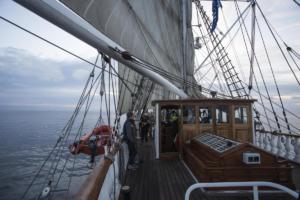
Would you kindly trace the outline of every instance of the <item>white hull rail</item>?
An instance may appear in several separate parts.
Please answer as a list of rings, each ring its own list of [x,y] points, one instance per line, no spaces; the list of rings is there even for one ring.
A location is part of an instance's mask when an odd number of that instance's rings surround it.
[[[187,190],[185,194],[185,200],[189,200],[190,195],[193,190],[200,188],[214,188],[219,187],[223,188],[228,187],[252,187],[253,189],[253,199],[255,200],[259,200],[259,196],[258,187],[268,187],[275,188],[279,190],[283,191],[289,194],[295,198],[296,199],[300,198],[299,197],[299,194],[296,192],[286,187],[279,184],[274,183],[270,182],[217,182],[213,183],[197,183],[190,186]]]
[[[280,133],[266,132],[256,131],[255,136],[254,144],[260,148],[273,154],[287,159],[295,162],[300,163],[300,136],[298,135],[286,134]]]
[[[118,199],[119,196],[122,183],[120,182],[119,178],[121,171],[127,172],[126,171],[127,166],[129,153],[128,151],[127,144],[123,143],[121,148],[123,149],[122,152],[119,151],[114,157],[114,162],[110,166],[107,172],[105,179],[101,188],[100,193],[98,197],[98,200],[107,199],[105,200],[110,200]],[[124,160],[124,162],[123,169],[120,169],[120,165],[118,164],[120,156],[122,156]],[[124,154],[120,155],[120,153]]]
[[[120,191],[121,186],[125,179],[125,175],[127,167],[129,153],[128,152],[127,144],[123,143],[113,147],[111,151],[98,163],[82,185],[77,193],[74,197],[74,199],[79,200],[89,199],[90,200],[98,200],[103,199],[108,200],[112,199],[113,200],[118,198]]]

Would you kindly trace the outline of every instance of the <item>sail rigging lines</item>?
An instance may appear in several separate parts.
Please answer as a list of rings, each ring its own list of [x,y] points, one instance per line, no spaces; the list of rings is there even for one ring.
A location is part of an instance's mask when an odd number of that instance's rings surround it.
[[[95,64],[81,57],[62,47],[42,37],[23,27],[13,22],[2,16],[0,16],[0,20],[1,19],[14,26],[32,35],[37,38],[42,40],[47,43],[81,60],[91,65],[92,67]],[[160,72],[164,71],[164,76],[169,79],[175,81],[183,81],[183,78],[170,73],[162,69],[160,69],[153,65],[152,66],[151,64],[152,68],[149,68],[149,63],[147,67],[145,66],[145,62],[143,62],[139,61],[140,66],[142,66],[146,68],[151,69],[154,71],[154,66],[157,70],[155,71]],[[190,81],[186,81],[186,84],[191,87],[196,89],[200,88],[198,87],[200,86]],[[203,91],[204,92],[209,95],[210,93],[210,91],[202,87]],[[229,96],[222,94],[218,93],[219,96],[222,97],[229,98]],[[97,65],[96,66],[97,68],[101,69],[103,68]],[[127,80],[123,78],[123,79],[121,80],[129,82]],[[135,85],[136,83],[131,82],[131,84]],[[109,71],[105,69],[105,73]],[[115,76],[120,77],[115,74],[112,75]]]
[[[211,57],[213,56],[209,56],[210,62],[208,64],[210,63],[213,67],[216,74],[216,78],[218,82],[220,88],[223,93],[225,92],[225,91],[222,86],[220,78],[217,74],[216,72],[220,72],[216,69],[215,65],[217,61],[214,61],[216,60]],[[197,18],[198,25],[199,23],[198,30],[200,31],[201,35],[204,35],[202,29],[202,27],[200,25],[200,19],[198,9],[196,13],[197,15],[196,14]],[[205,47],[207,51],[208,54],[211,51],[208,46],[208,43],[203,40],[205,39],[203,38],[208,37],[209,40],[209,34],[211,33],[208,33],[205,37],[201,37],[205,46]],[[206,65],[199,65],[199,69],[205,66]],[[210,85],[209,90],[213,85],[213,80]],[[198,73],[198,79],[202,80],[201,79],[200,77],[200,73]],[[197,61],[197,56],[195,56],[195,57]],[[198,61],[197,64],[196,66],[198,66]],[[229,95],[229,91],[227,91],[228,93]],[[195,76],[197,74],[196,72]]]
[[[42,170],[46,170],[48,161],[51,161],[50,158],[57,162],[52,161],[49,169],[48,170],[48,175],[46,175],[45,181],[43,185],[44,188],[47,184],[50,187],[54,181],[54,176],[59,166],[63,153],[65,144],[66,144],[72,132],[73,126],[76,119],[82,107],[86,104],[86,110],[92,105],[87,101],[91,93],[93,87],[99,79],[100,73],[94,81],[92,72],[87,80],[75,109],[74,110],[69,120],[64,127],[61,132],[62,133],[59,137],[56,143],[53,147],[33,178],[23,194],[21,198],[22,199],[26,198],[26,196],[38,177],[41,175]],[[65,163],[63,163],[63,169],[61,172],[62,174],[64,170],[66,165],[66,163],[69,161],[70,155],[65,159]],[[78,130],[74,140],[76,139],[81,132]],[[61,177],[61,173],[58,177],[57,184]],[[83,124],[86,114],[82,120]],[[58,187],[56,183],[55,188]]]
[[[92,103],[95,96],[96,92],[101,85],[100,78],[101,74],[108,73],[112,82],[112,76],[119,77],[117,74],[111,71],[112,67],[111,66],[108,70],[103,67],[97,66],[97,62],[99,57],[99,52],[98,54],[95,63],[93,63],[56,44],[28,30],[5,18],[0,16],[1,19],[12,25],[57,48],[93,66],[93,68],[83,90],[82,94],[72,115],[67,123],[60,133],[62,133],[58,139],[55,144],[31,181],[23,194],[21,198],[22,199],[26,198],[31,188],[36,185],[35,183],[37,178],[41,178],[40,174],[46,170],[48,173],[45,177],[44,183],[40,186],[47,187],[45,186],[51,187],[51,193],[56,190],[61,179],[71,158],[70,154],[62,160],[62,156],[64,155],[65,147],[70,136],[73,135],[74,141],[80,137],[82,133],[85,120]],[[74,123],[80,111],[83,108],[84,104],[86,105],[84,110],[83,117],[81,121],[80,126],[75,135],[72,132]],[[110,112],[110,105],[107,104],[107,98],[105,102],[106,111]],[[102,70],[95,79],[95,68]],[[75,155],[71,169],[73,171],[76,160],[76,156]],[[67,190],[68,190],[70,186],[72,175],[70,177]],[[108,119],[110,121],[110,113],[107,113]],[[101,57],[103,59],[106,57],[102,54]],[[107,93],[104,90],[105,98]],[[115,124],[120,121],[115,120]],[[126,82],[128,81],[123,79],[122,81]],[[46,164],[51,162],[50,166]],[[131,84],[135,84],[136,83],[128,82]],[[102,107],[102,103],[101,101],[100,107]],[[110,91],[110,85],[109,86],[109,93]],[[114,90],[112,94],[115,94]]]
[[[221,43],[226,36],[232,29],[237,23],[238,22],[240,17],[244,17],[243,16],[248,9],[250,8],[250,3],[244,10],[241,15],[240,14],[237,20],[236,18],[236,20],[227,31],[226,33],[222,35],[222,37],[218,42],[207,56],[202,62],[200,65],[201,67],[209,57],[214,51]],[[195,1],[197,9],[203,9],[202,5],[201,5],[199,0],[198,0],[196,1]],[[197,71],[200,69],[196,69],[194,72],[194,74],[198,72]],[[210,35],[213,34],[212,32]]]
[[[205,63],[206,59],[212,55],[214,55],[217,57],[215,58],[218,63],[223,74],[224,81],[227,88],[229,92],[230,96],[235,97],[236,94],[238,98],[239,97],[246,97],[246,93],[242,93],[243,87],[240,83],[239,77],[236,75],[239,73],[237,73],[232,65],[230,58],[229,59],[228,54],[225,50],[225,48],[222,44],[222,40],[226,38],[223,36],[225,36],[229,34],[230,31],[238,21],[238,20],[241,16],[238,17],[238,18],[233,24],[227,31],[225,35],[224,35],[223,34],[221,39],[219,39],[218,35],[214,32],[210,34],[209,35],[212,47],[212,49],[208,54],[208,55],[201,63]],[[203,6],[198,2],[196,2],[197,13],[198,12],[199,12],[206,29],[206,32],[209,33],[209,27],[210,21],[208,17],[203,9]],[[249,7],[249,6],[243,11],[246,12]]]
[[[267,124],[270,130],[280,130],[282,126],[282,128],[286,130],[289,134],[294,133],[300,133],[299,128],[290,123],[290,120],[287,120],[287,118],[299,119],[299,116],[294,113],[290,111],[283,105],[283,101],[281,91],[280,93],[278,82],[272,65],[270,56],[265,43],[265,46],[261,40],[262,45],[265,49],[266,59],[268,59],[270,74],[273,80],[274,84],[275,92],[276,90],[278,99],[278,103],[272,98],[270,93],[268,96],[269,90],[264,83],[267,94],[266,97],[260,89],[261,86],[259,82],[261,80],[263,80],[265,75],[263,71],[258,71],[261,67],[259,63],[258,59],[254,52],[253,56],[256,64],[259,67],[255,67],[255,73],[259,72],[260,76],[262,76],[259,81],[256,77],[253,70],[253,77],[255,81],[255,87],[258,89],[255,89],[256,94],[258,94],[260,107],[262,112],[265,113],[262,116]],[[239,19],[239,27],[236,29],[240,29],[240,33],[243,35],[243,39],[245,46],[246,51],[249,59],[250,59],[250,53],[249,55],[250,50],[249,46],[251,42],[250,36],[245,25],[245,17]],[[211,79],[211,83],[215,81],[215,78],[217,74],[216,72],[214,76],[210,75]],[[196,29],[200,29],[202,27],[200,23],[194,26]],[[226,48],[232,43],[234,39],[230,37],[230,40]],[[258,24],[258,20],[255,16],[255,26],[260,26],[256,24]],[[249,87],[249,85],[242,81],[242,85]],[[237,15],[240,16],[241,14],[236,7]],[[272,123],[277,124],[277,128],[274,129]],[[204,73],[212,69],[207,68],[204,70]],[[295,62],[297,57],[293,55]],[[201,34],[207,36],[205,32]],[[286,46],[287,50],[289,50],[287,44]],[[238,67],[241,68],[240,64],[238,64]],[[282,114],[278,114],[279,110]],[[273,121],[272,116],[275,116]],[[266,104],[265,101],[270,102]],[[210,40],[214,42],[214,39]],[[272,75],[272,69],[274,73]],[[275,33],[278,34],[276,31],[275,29]],[[281,37],[279,38],[283,41]],[[201,35],[198,37],[201,38]],[[294,64],[297,66],[297,63]],[[242,69],[239,70],[242,72]],[[271,87],[270,84],[268,87]],[[252,90],[254,91],[254,87]],[[206,32],[209,33],[209,31]]]
[[[169,79],[170,80],[177,82],[179,81],[183,81],[182,77],[177,76],[169,72],[162,69],[160,69],[155,66],[148,63],[137,61],[139,60],[134,60],[134,62],[148,69],[150,69],[161,74],[163,76]],[[200,88],[198,87],[200,86],[190,81],[186,81],[186,85],[192,88],[196,89]],[[231,96],[225,95],[227,94],[218,93],[218,96],[225,98],[229,98]],[[202,91],[210,95],[210,93],[211,91],[206,88],[203,88],[202,86]]]
[[[296,5],[300,6],[300,1],[298,0],[293,0],[295,4],[298,4]]]
[[[72,140],[74,142],[81,138],[84,128],[87,116],[90,110],[92,104],[95,100],[96,94],[100,94],[99,105],[101,114],[102,116],[102,107],[106,108],[106,120],[110,127],[113,127],[113,136],[117,134],[117,128],[119,125],[119,113],[117,113],[116,98],[113,82],[113,77],[112,73],[104,73],[104,68],[108,66],[113,67],[110,60],[106,61],[105,57],[101,56],[102,65],[106,65],[100,70],[94,70],[100,54],[98,54],[93,68],[82,92],[81,96],[73,113],[65,127],[62,129],[61,134],[57,143],[50,152],[47,158],[41,166],[24,193],[22,199],[26,198],[30,193],[29,192],[33,185],[33,183],[37,183],[37,178],[41,179],[44,178],[44,182],[38,185],[41,187],[50,187],[49,199],[53,198],[54,192],[62,190],[57,190],[57,189],[64,176],[68,179],[67,186],[65,190],[69,191],[72,179],[77,157],[76,154],[72,161],[71,154],[66,155],[66,145]],[[105,122],[100,116],[95,124],[94,128]],[[115,120],[112,124],[111,120],[111,107],[114,108],[115,115],[114,116]],[[110,80],[109,85],[105,84],[104,77],[105,74],[112,76],[107,80]],[[111,97],[110,92],[112,92],[114,100],[113,104],[111,106],[110,101]],[[75,121],[79,123],[79,127],[75,127]],[[47,175],[43,173],[47,171]],[[47,165],[44,163],[51,163]],[[103,100],[103,95],[104,97],[104,103]]]
[[[274,33],[274,32],[271,27],[266,17],[262,11],[259,5],[257,3],[257,6],[261,14],[267,25],[267,26],[271,33],[273,37],[276,42],[277,45],[280,50],[281,53],[285,60],[287,64],[294,76],[294,77],[299,85],[300,87],[300,82],[293,69],[291,66],[291,65],[283,51],[282,48],[279,43]]]
[[[263,83],[264,88],[266,93],[267,93],[268,99],[271,106],[272,112],[276,121],[277,127],[280,133],[281,131],[281,126],[278,120],[278,118],[277,113],[276,113],[272,103],[268,88],[264,77],[257,57],[255,53],[256,52],[252,52],[255,54],[253,54],[257,67],[258,67],[260,76]],[[245,37],[245,35],[243,29],[241,29],[242,31],[243,40],[247,54],[249,60],[251,63],[251,57],[248,49],[247,44]],[[251,40],[247,29],[245,23],[242,19],[240,23],[244,25],[243,26],[244,29],[249,43],[251,43]],[[235,1],[235,5],[237,14],[240,14],[240,9],[237,3]],[[255,82],[258,88],[258,83],[256,78],[255,77]],[[248,85],[248,87],[252,89],[252,85]],[[254,76],[254,71],[252,71],[252,72]]]
[[[285,108],[283,104],[281,96],[276,79],[275,77],[273,68],[270,60],[269,55],[267,51],[261,30],[257,20],[256,20],[260,33],[260,34],[264,47],[268,60],[268,61],[272,74],[275,84],[276,88],[279,98],[282,109],[282,111],[285,121],[287,125],[287,128],[289,132],[291,134],[290,125],[287,118]],[[272,30],[270,25],[264,14],[261,9],[258,3],[257,6],[259,9],[260,13],[262,16],[275,41],[279,48],[285,60],[298,83],[299,83],[298,78],[297,78],[295,73],[285,55],[280,45],[279,44],[277,39],[273,31]]]
[[[2,16],[0,16],[0,18],[9,24],[10,24],[22,30],[39,39],[59,49],[84,62],[92,66],[95,64],[86,59],[64,48],[59,45],[55,44],[55,43],[48,40],[40,36],[25,28],[17,24],[6,18]],[[117,77],[131,85],[136,85],[136,83],[134,83],[126,79],[122,78],[116,74],[114,73],[111,74],[116,77]],[[102,69],[102,66],[96,65],[94,66],[97,68]],[[109,71],[105,69],[105,72],[109,72]]]

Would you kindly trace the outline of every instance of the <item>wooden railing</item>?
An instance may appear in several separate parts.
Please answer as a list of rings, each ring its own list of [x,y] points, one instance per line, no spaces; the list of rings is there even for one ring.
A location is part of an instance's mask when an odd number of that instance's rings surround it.
[[[115,145],[112,149],[94,168],[92,172],[85,181],[76,195],[74,199],[80,200],[84,200],[88,199],[90,200],[105,199],[109,200],[110,199],[118,199],[120,191],[121,185],[120,176],[126,172],[127,165],[128,159],[128,152],[127,145],[123,143],[124,144],[119,144]],[[122,164],[119,163],[122,162]]]
[[[300,135],[290,134],[271,132],[257,130],[255,134],[255,139],[254,144],[259,147],[271,153],[295,162],[300,163]]]

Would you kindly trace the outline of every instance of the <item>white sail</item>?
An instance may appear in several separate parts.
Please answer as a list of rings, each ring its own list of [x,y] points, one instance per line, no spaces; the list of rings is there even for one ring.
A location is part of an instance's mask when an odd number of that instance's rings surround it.
[[[167,71],[169,75],[173,76],[182,77],[183,57],[183,50],[182,7],[182,0],[163,0],[159,1],[139,0],[103,0],[99,1],[91,0],[84,1],[78,0],[62,0],[60,1],[75,12],[112,40],[124,48],[136,57],[158,67],[160,69]],[[186,22],[188,27],[186,33],[186,57],[187,75],[189,81],[193,81],[193,60],[194,56],[193,45],[193,37],[190,24],[191,20],[191,2],[188,3]],[[133,81],[136,85],[140,85],[141,76],[130,70],[125,70],[124,66],[120,63],[119,68],[120,75],[126,79],[126,73],[130,73],[129,82]],[[126,93],[125,104],[121,111],[124,112],[129,109],[131,100],[131,95],[126,87],[122,86],[122,81],[120,87],[127,92],[120,90],[120,94]],[[129,84],[131,91],[136,91],[135,85]],[[183,83],[180,81],[175,82],[179,88]]]

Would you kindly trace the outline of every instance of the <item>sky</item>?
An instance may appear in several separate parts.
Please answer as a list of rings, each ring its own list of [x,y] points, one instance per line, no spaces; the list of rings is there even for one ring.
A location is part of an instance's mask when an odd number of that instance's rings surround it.
[[[39,109],[44,110],[69,109],[73,109],[76,104],[91,70],[92,66],[83,62],[56,48],[8,24],[0,19],[0,28],[1,32],[0,45],[0,108],[5,109]],[[16,23],[45,38],[94,63],[98,52],[93,48],[43,19],[10,0],[0,0],[0,15]]]
[[[257,0],[260,7],[269,21],[284,41],[296,51],[300,53],[300,39],[299,35],[300,29],[300,7],[291,0]],[[256,7],[256,14],[257,20],[262,30],[262,33],[268,50],[270,58],[283,100],[287,108],[299,114],[300,114],[300,95],[299,86],[293,76],[291,71],[285,61],[276,43],[266,25],[258,9]],[[239,33],[233,41],[237,53],[238,61],[236,59],[232,48],[228,49],[229,56],[237,70],[242,80],[248,83],[249,78],[250,66],[249,60],[245,48],[241,32],[240,30]],[[255,52],[260,64],[263,76],[270,93],[272,99],[279,103],[275,85],[272,76],[266,55],[264,51],[263,44],[256,25]],[[225,33],[226,33],[227,29],[225,25],[226,20],[228,28],[237,18],[234,3],[222,1],[223,10],[225,17],[225,21],[221,9],[219,14],[218,29]],[[262,79],[259,74],[258,66],[255,63],[254,69],[260,87],[265,95]],[[201,58],[205,57],[203,54],[205,48],[195,52],[198,57],[196,60],[196,65],[201,63]],[[205,2],[203,4],[208,16],[211,17],[211,2]],[[248,30],[251,30],[251,13],[250,11],[245,20]],[[242,12],[249,3],[239,3],[240,9]],[[295,65],[292,65],[298,78],[300,76],[300,72]],[[230,41],[230,37],[228,37],[223,41],[224,47]],[[202,70],[204,74],[210,67],[209,65]],[[231,36],[235,34],[236,27],[230,33]],[[253,94],[254,98],[259,99],[258,95]],[[203,79],[203,84],[208,81]],[[194,31],[194,35],[197,35],[197,31]],[[196,23],[195,19],[192,24]],[[285,47],[283,50],[286,53]],[[298,59],[298,66],[300,63]],[[290,57],[289,60],[291,64]]]
[[[10,25],[2,20],[0,20],[0,28],[1,32],[0,43],[0,109],[6,109],[10,108],[19,109],[72,109],[76,103],[83,88],[85,81],[93,67],[44,42]],[[97,54],[96,50],[88,45],[10,0],[0,0],[0,15],[4,17],[61,46],[94,63]],[[294,49],[300,51],[300,40],[299,36],[300,28],[300,8],[291,0],[272,0],[257,0],[276,29],[288,44],[292,44]],[[279,80],[285,93],[286,98],[293,98],[295,105],[300,104],[300,97],[299,88],[294,82],[285,66],[278,59],[276,67],[277,72],[281,74]],[[232,11],[234,8],[232,3],[228,2],[223,2],[223,9],[227,19],[227,23],[231,24],[236,16]],[[245,52],[240,51],[239,57],[244,69],[246,78],[249,65]],[[217,27],[224,32],[227,32],[221,16]],[[205,2],[204,5],[210,17],[211,15],[211,2]],[[238,50],[242,48],[241,37],[234,42]],[[276,59],[281,55],[277,52],[272,52],[272,56]],[[263,53],[257,44],[257,54]],[[274,48],[274,44],[270,43],[270,48]],[[267,77],[267,81],[270,81],[271,77]],[[246,7],[241,3],[241,8]],[[266,36],[269,42],[270,36]]]

